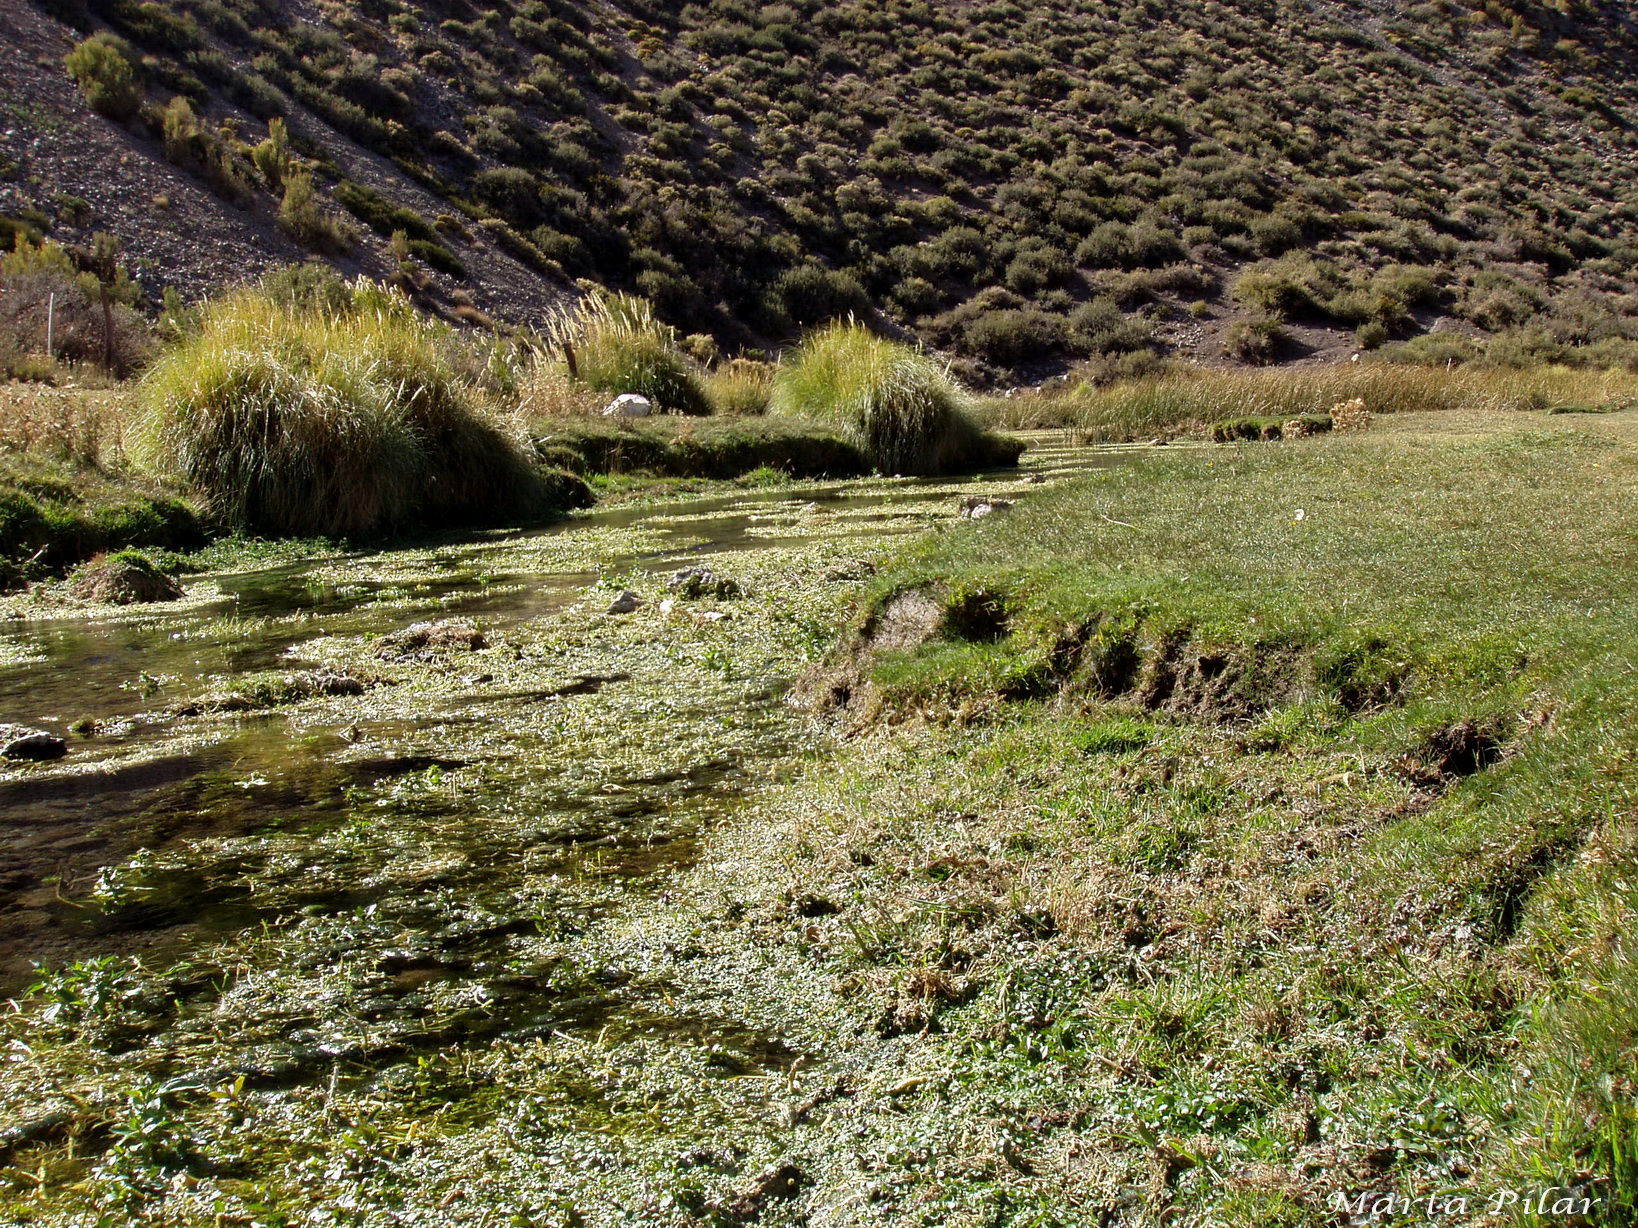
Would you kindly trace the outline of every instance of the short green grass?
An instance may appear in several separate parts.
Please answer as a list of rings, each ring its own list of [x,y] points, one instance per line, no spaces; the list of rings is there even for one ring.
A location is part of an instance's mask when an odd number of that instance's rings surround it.
[[[958,1116],[991,1102],[1015,1156],[969,1187],[937,1190],[911,1175],[894,1197],[955,1200],[949,1222],[1090,1223],[1129,1204],[1162,1223],[1330,1225],[1362,1196],[1411,1200],[1382,1223],[1425,1224],[1427,1198],[1467,1198],[1470,1213],[1433,1221],[1472,1224],[1500,1193],[1558,1186],[1593,1200],[1586,1224],[1629,1224],[1638,1205],[1638,1090],[1634,1084],[1638,848],[1634,657],[1638,420],[1624,413],[1590,418],[1450,413],[1393,419],[1370,434],[1155,460],[1055,488],[998,517],[927,539],[882,576],[869,609],[905,588],[927,587],[954,611],[980,592],[1006,623],[965,638],[955,629],[875,662],[873,684],[899,722],[868,735],[793,808],[787,889],[818,883],[840,911],[809,936],[834,966],[877,994],[894,1025],[940,1033],[924,1057]],[[924,1145],[954,1163],[963,1144],[944,1131]],[[1039,1219],[1007,1218],[1022,1198],[1046,1209]]]

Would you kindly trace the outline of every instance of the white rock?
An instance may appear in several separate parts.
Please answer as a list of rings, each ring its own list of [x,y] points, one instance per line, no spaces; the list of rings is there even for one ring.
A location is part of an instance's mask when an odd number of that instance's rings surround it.
[[[644,396],[627,393],[618,396],[603,409],[604,416],[610,416],[634,418],[650,416],[653,409],[652,402]]]

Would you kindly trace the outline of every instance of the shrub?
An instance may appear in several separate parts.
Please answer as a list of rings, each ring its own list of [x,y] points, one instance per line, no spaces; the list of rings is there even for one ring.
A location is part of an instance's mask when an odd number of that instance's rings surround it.
[[[380,236],[387,237],[400,230],[410,239],[430,243],[438,242],[437,231],[418,214],[407,207],[396,205],[369,187],[345,180],[335,188],[335,197],[338,203]]]
[[[76,82],[89,105],[100,114],[122,122],[134,117],[142,105],[142,92],[132,52],[127,44],[116,36],[103,32],[94,35],[80,43],[65,57],[65,66]]]
[[[775,319],[800,327],[808,327],[865,311],[868,307],[867,297],[856,279],[844,272],[825,268],[816,264],[806,264],[786,271],[777,278],[770,295],[769,308]]]
[[[1046,249],[1038,249],[1020,253],[1006,266],[1004,281],[1008,288],[1021,294],[1029,295],[1049,287],[1063,284],[1069,277],[1072,271],[1069,261],[1060,251]]]
[[[1002,461],[1010,449],[982,433],[969,416],[967,396],[935,361],[907,346],[881,338],[857,323],[836,323],[810,334],[782,366],[774,384],[770,407],[772,413],[836,423],[850,442],[864,451],[883,473],[931,474]]]
[[[352,237],[344,226],[320,208],[311,172],[293,171],[285,175],[283,196],[278,215],[279,225],[297,242],[310,250],[325,253],[340,253],[351,247]]]
[[[1389,335],[1387,326],[1379,321],[1372,320],[1360,325],[1355,334],[1355,344],[1361,351],[1373,351],[1385,344]]]
[[[646,397],[665,412],[705,416],[712,408],[694,368],[679,349],[675,330],[659,321],[647,301],[633,295],[593,292],[571,308],[560,310],[549,319],[544,330],[548,343],[566,362],[574,378],[610,397],[632,392]]]
[[[274,118],[269,121],[269,138],[250,149],[250,157],[253,164],[273,190],[282,192],[286,176],[292,167],[292,157],[289,146],[287,125],[283,119]]]
[[[1276,320],[1236,320],[1224,333],[1221,345],[1224,354],[1235,359],[1260,365],[1274,361],[1280,349],[1289,340],[1286,331]]]
[[[998,366],[1014,367],[1060,355],[1068,345],[1068,329],[1063,319],[1038,310],[1022,309],[1005,309],[981,314],[968,321],[963,329],[962,342],[966,352]]]
[[[140,299],[140,290],[125,269],[116,267],[107,286],[110,299],[106,313],[101,299],[104,286],[93,273],[79,271],[65,247],[45,240],[35,245],[19,235],[13,249],[0,258],[0,353],[11,352],[19,355],[45,352],[48,310],[55,317],[52,358],[78,362],[110,362],[113,372],[124,375],[142,364],[152,340],[141,317],[130,307]]]
[[[262,294],[287,311],[315,310],[332,313],[343,312],[351,306],[352,292],[348,285],[329,264],[311,258],[305,263],[278,267],[264,274],[258,284]]]
[[[1096,298],[1077,307],[1069,319],[1078,347],[1091,354],[1106,355],[1135,351],[1148,347],[1153,339],[1152,328],[1140,319],[1128,319],[1116,303],[1107,298]]]
[[[243,289],[206,306],[198,334],[184,339],[157,362],[144,379],[137,451],[154,465],[196,485],[222,520],[239,530],[301,535],[362,535],[403,527],[417,516],[477,520],[543,512],[552,506],[552,494],[521,448],[521,431],[481,413],[453,362],[450,328],[416,316],[405,300],[381,287],[360,281],[341,312],[286,307],[269,295]]]

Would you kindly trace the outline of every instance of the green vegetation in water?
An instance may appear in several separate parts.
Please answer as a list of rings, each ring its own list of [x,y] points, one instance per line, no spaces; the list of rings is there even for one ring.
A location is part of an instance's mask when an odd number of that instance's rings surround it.
[[[11,582],[38,578],[106,551],[130,547],[188,548],[203,543],[206,534],[194,509],[174,491],[118,465],[97,465],[36,455],[0,456],[0,576]]]

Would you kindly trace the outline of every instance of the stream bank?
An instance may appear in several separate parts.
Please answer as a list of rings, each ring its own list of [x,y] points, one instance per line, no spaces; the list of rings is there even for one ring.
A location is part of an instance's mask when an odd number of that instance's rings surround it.
[[[368,1157],[409,1157],[408,1140],[435,1137],[493,1155],[493,1127],[530,1081],[528,1120],[566,1156],[589,1152],[651,1118],[644,1159],[605,1153],[609,1187],[528,1204],[532,1182],[490,1190],[526,1222],[592,1222],[677,1221],[648,1195],[660,1151],[697,1174],[677,1187],[744,1185],[758,1155],[779,1149],[765,1110],[780,1087],[801,1089],[827,1046],[813,1027],[844,1027],[787,987],[770,1019],[700,1001],[657,969],[638,938],[650,908],[687,914],[688,871],[711,835],[824,749],[824,733],[780,701],[792,673],[825,649],[847,604],[898,540],[956,520],[964,496],[1017,497],[1073,472],[1125,462],[1134,449],[1068,449],[1041,435],[1022,471],[984,480],[821,483],[583,515],[544,532],[492,534],[382,553],[270,559],[190,578],[185,599],[165,606],[62,610],[14,598],[0,698],[19,720],[75,735],[66,760],[0,768],[5,824],[0,974],[25,1006],[5,1022],[15,1046],[0,1101],[0,1144],[8,1147],[7,1212],[25,1222],[88,1223],[119,1215],[159,1222],[299,1222],[350,1204],[352,1222],[387,1222],[416,1192]],[[642,1073],[650,1091],[598,1085],[587,1045]],[[687,1159],[733,1118],[746,1140],[725,1167]],[[750,985],[762,953],[712,963],[716,984]],[[699,592],[668,577],[701,566],[733,579],[738,591]],[[374,1192],[344,1191],[318,1172],[367,1176]],[[642,601],[629,615],[605,612],[628,589]]]

